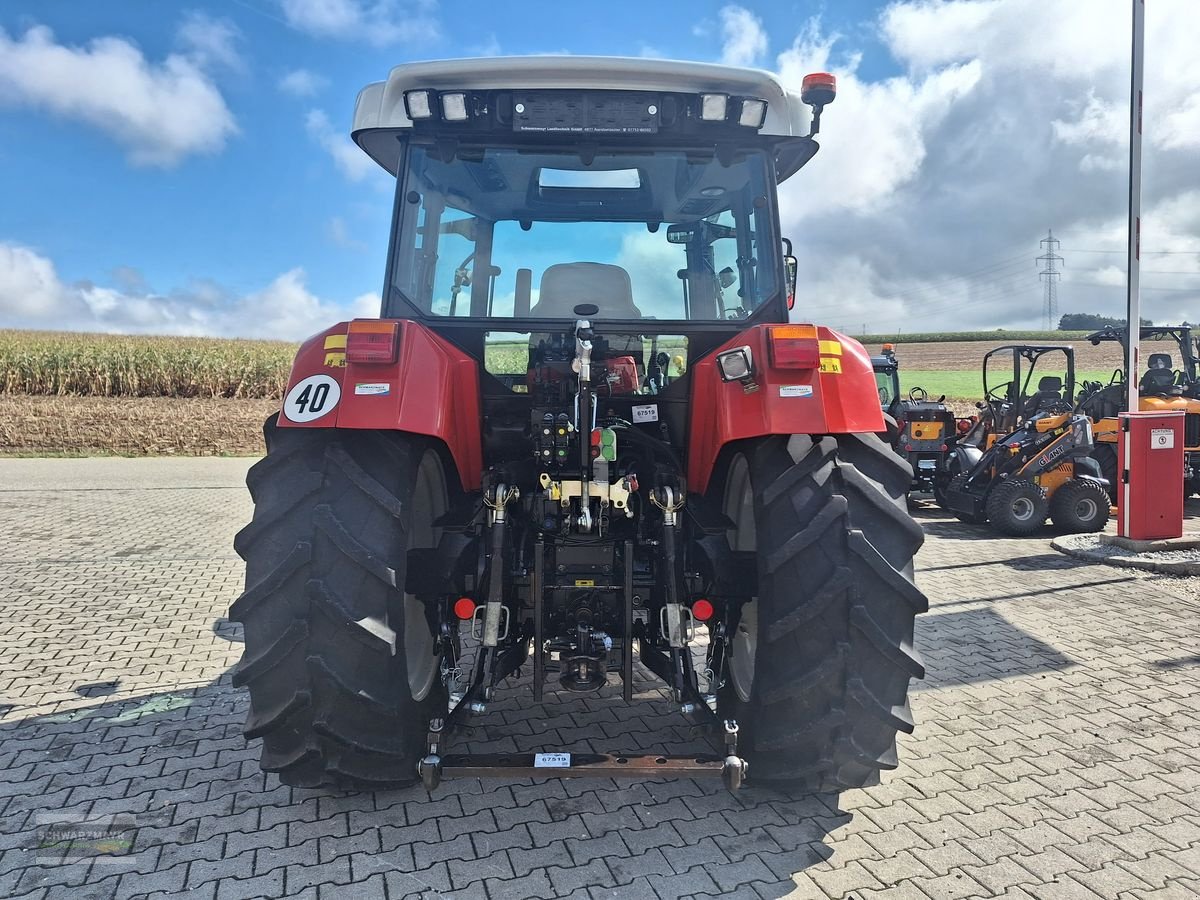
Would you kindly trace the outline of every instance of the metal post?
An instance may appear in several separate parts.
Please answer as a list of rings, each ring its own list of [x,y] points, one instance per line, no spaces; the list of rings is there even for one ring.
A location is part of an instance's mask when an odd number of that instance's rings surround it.
[[[534,565],[531,591],[534,602],[533,681],[534,703],[542,703],[543,697],[545,674],[544,647],[544,609],[545,577],[544,567],[545,557],[545,543],[543,537],[539,534],[534,543]]]
[[[623,545],[623,571],[624,635],[622,661],[622,695],[624,702],[629,703],[633,697],[633,541],[626,540]]]
[[[1140,237],[1144,43],[1145,11],[1144,0],[1132,0],[1132,37],[1131,60],[1128,247],[1127,252],[1127,295],[1126,388],[1129,412],[1137,412],[1139,408],[1138,377],[1140,366]],[[1126,441],[1121,467],[1120,504],[1120,530],[1124,535],[1129,530],[1130,468],[1131,460],[1130,441]]]

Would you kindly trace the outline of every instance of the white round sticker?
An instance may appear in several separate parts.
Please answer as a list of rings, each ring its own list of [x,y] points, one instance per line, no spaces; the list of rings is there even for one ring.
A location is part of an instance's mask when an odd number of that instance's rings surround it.
[[[336,379],[328,375],[320,374],[307,377],[296,383],[288,393],[283,404],[284,415],[291,421],[303,423],[318,419],[335,408],[340,399],[340,386]]]

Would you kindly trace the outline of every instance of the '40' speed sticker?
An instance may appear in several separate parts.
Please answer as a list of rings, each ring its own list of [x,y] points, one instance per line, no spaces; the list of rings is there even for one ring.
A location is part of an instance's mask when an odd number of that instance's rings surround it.
[[[310,422],[319,418],[334,409],[340,400],[340,386],[336,379],[328,375],[320,374],[307,377],[296,383],[288,393],[283,404],[283,413],[289,420],[300,423]]]

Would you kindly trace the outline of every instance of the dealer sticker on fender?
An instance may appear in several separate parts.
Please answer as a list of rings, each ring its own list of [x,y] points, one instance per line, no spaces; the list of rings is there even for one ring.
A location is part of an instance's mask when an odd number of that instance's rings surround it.
[[[798,397],[805,398],[813,396],[813,389],[812,385],[779,385],[779,397]]]
[[[386,395],[390,394],[390,383],[356,383],[354,393],[357,395]]]

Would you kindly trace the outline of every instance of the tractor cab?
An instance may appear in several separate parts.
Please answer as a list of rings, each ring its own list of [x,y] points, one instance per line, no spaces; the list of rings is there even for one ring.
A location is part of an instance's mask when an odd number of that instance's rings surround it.
[[[881,409],[886,414],[896,418],[901,400],[901,392],[898,370],[899,366],[893,343],[882,344],[881,354],[871,357]]]

